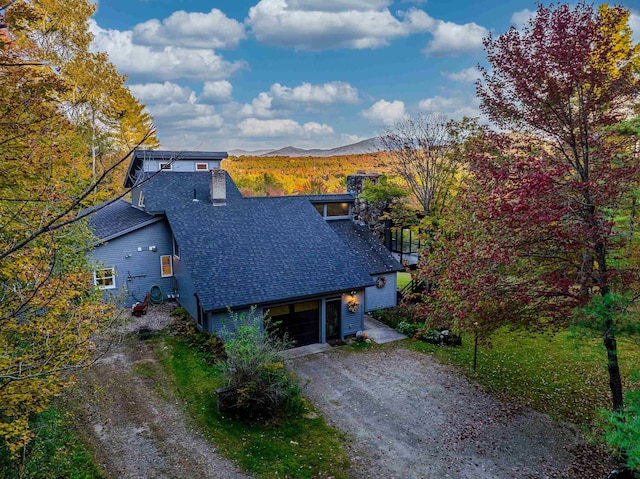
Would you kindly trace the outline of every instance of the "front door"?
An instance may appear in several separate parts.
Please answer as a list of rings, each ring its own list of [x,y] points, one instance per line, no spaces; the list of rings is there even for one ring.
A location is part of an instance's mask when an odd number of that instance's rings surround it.
[[[340,298],[325,301],[326,303],[326,340],[328,341],[334,339],[340,339],[341,335],[341,315],[342,303]]]

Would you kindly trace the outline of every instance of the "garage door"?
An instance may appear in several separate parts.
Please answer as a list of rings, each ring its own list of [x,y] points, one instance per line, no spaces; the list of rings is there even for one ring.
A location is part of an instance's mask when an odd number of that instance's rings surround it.
[[[269,314],[273,322],[277,322],[277,330],[282,334],[286,333],[290,339],[294,341],[296,347],[320,342],[319,341],[319,325],[320,319],[319,308],[320,302],[316,300],[296,303],[268,308]]]

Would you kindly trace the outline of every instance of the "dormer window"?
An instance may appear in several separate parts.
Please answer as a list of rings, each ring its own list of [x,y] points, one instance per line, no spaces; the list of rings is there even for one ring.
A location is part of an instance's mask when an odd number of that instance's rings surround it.
[[[314,206],[320,215],[324,217],[326,220],[341,219],[350,219],[350,203],[315,203]]]
[[[161,170],[171,171],[172,169],[172,164],[170,163],[160,163],[159,168]]]
[[[138,206],[143,208],[145,205],[144,191],[140,191],[140,194],[138,200]]]
[[[209,170],[208,165],[207,163],[196,163],[195,167],[197,171],[207,171]]]
[[[349,216],[349,203],[328,203],[326,206],[326,217],[338,217],[343,218]]]

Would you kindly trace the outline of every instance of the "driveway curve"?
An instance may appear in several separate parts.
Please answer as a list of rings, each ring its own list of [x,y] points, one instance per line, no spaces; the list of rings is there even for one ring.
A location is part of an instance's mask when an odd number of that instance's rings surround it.
[[[309,381],[304,392],[323,413],[329,422],[349,436],[354,478],[395,479],[447,478],[457,479],[554,478],[572,477],[567,472],[575,459],[574,454],[584,442],[576,428],[569,424],[556,422],[546,415],[497,400],[454,370],[429,356],[396,345],[358,353],[347,350],[334,350],[293,360],[293,368],[303,381]]]

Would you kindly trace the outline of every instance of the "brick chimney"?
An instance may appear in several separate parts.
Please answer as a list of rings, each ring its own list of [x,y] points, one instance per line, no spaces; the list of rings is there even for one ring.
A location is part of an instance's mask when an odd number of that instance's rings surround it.
[[[225,171],[219,168],[215,168],[210,170],[211,175],[210,184],[210,190],[211,200],[214,206],[226,206],[226,175]]]

